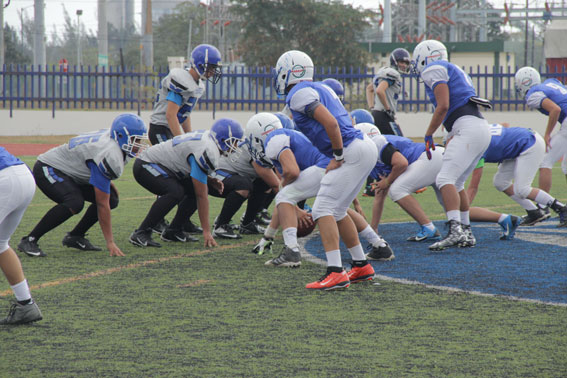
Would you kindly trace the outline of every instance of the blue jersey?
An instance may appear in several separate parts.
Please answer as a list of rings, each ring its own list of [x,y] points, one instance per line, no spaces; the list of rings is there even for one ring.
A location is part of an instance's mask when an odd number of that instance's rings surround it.
[[[468,103],[470,98],[476,96],[476,92],[471,79],[460,67],[446,61],[435,61],[427,65],[422,71],[421,76],[425,84],[425,90],[435,108],[437,104],[434,94],[434,90],[437,85],[442,83],[447,84],[449,91],[449,108],[443,123],[445,122],[452,112]]]
[[[506,128],[498,124],[492,124],[490,127],[491,141],[489,146],[484,155],[485,162],[498,163],[510,159],[514,159],[530,147],[535,143],[535,136],[533,130],[517,127]]]
[[[319,167],[324,168],[328,165],[330,158],[324,155],[316,148],[312,144],[307,137],[300,132],[289,129],[278,129],[269,133],[264,143],[266,156],[271,160],[281,174],[282,168],[279,162],[279,155],[283,150],[290,149],[293,153],[300,170],[302,171],[314,165]]]
[[[0,148],[0,170],[2,170],[6,168],[11,166],[24,164],[23,162],[8,152],[5,148],[1,147]]]
[[[567,116],[567,88],[562,83],[555,79],[549,79],[541,83],[530,88],[526,94],[525,101],[529,108],[536,109],[546,115],[550,115],[547,111],[541,107],[542,103],[547,97],[561,108],[561,112],[559,116],[559,122],[562,123]]]
[[[331,142],[323,126],[319,122],[312,118],[313,112],[318,104],[323,104],[336,119],[339,125],[343,143],[343,147],[347,147],[355,138],[363,139],[362,133],[353,127],[349,114],[334,91],[329,87],[319,82],[304,81],[296,84],[286,97],[286,104],[292,112],[293,120],[298,128],[312,143],[315,147],[325,155],[331,158],[333,157]]]
[[[385,176],[390,173],[392,168],[391,164],[384,162],[382,154],[386,146],[391,145],[407,159],[408,165],[411,164],[417,160],[425,150],[425,143],[417,143],[407,138],[393,135],[375,135],[372,139],[379,151],[378,160],[376,165],[369,175],[377,180],[380,175]]]

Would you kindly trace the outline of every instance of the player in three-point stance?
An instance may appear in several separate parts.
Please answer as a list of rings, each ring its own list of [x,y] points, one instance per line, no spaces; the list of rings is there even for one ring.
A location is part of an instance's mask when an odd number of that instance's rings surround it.
[[[218,165],[220,154],[227,154],[235,150],[243,135],[242,128],[236,121],[224,118],[215,122],[210,130],[196,130],[153,146],[144,151],[134,165],[133,172],[137,182],[152,193],[159,196],[151,207],[147,215],[140,225],[131,235],[129,241],[136,246],[145,247],[160,247],[161,245],[151,239],[152,228],[177,205],[178,209],[172,222],[161,235],[161,239],[168,242],[186,242],[191,240],[182,228],[189,215],[197,208],[203,229],[204,247],[211,247],[217,245],[211,233],[209,224],[208,175],[212,174]],[[222,182],[212,179],[215,183],[216,189],[222,193],[223,189]]]
[[[548,115],[548,123],[543,137],[546,149],[546,153],[539,171],[539,188],[545,192],[549,193],[552,185],[552,166],[563,157],[562,169],[567,175],[567,87],[556,79],[547,79],[542,84],[540,74],[533,67],[523,67],[515,73],[515,82],[516,90],[525,101],[529,108],[536,109],[543,114]],[[530,208],[522,224],[531,225],[550,217],[549,208],[545,206],[539,206],[539,208]],[[560,130],[552,136],[553,131],[558,121],[561,125]]]
[[[476,97],[476,91],[469,76],[459,67],[449,62],[446,48],[442,43],[434,40],[427,40],[418,44],[414,50],[412,58],[412,68],[424,82],[426,92],[435,109],[424,138],[427,154],[434,150],[433,133],[443,124],[451,140],[444,152],[441,169],[436,179],[436,185],[441,191],[450,230],[443,239],[429,246],[430,250],[440,251],[452,246],[468,247],[477,244],[471,230],[469,213],[469,201],[463,185],[490,143],[490,137],[488,125],[479,110],[479,106],[490,106],[489,101]]]
[[[322,289],[327,290],[347,287],[353,282],[372,279],[374,275],[374,270],[367,260],[357,234],[356,228],[351,218],[347,216],[347,210],[370,172],[377,158],[377,150],[371,140],[353,127],[348,113],[337,96],[330,87],[319,82],[313,82],[313,63],[309,56],[301,51],[293,50],[285,53],[278,59],[274,73],[274,87],[277,94],[286,96],[286,104],[291,111],[293,120],[299,129],[323,155],[331,158],[322,181],[313,206],[313,219],[317,222],[326,254],[328,265],[326,274],[319,280],[307,285],[306,289]],[[344,241],[353,259],[352,268],[348,273],[343,270],[339,246],[339,233]]]
[[[32,201],[35,191],[35,182],[32,174],[26,165],[0,146],[0,266],[16,298],[16,302],[12,304],[7,317],[0,320],[0,325],[10,325],[23,324],[42,320],[42,314],[36,303],[32,299],[28,283],[25,278],[20,260],[14,251],[9,245],[10,238],[20,222],[28,205]]]
[[[94,246],[85,236],[87,231],[98,221],[111,256],[123,256],[123,253],[114,241],[111,222],[111,210],[117,206],[119,199],[117,190],[111,181],[120,177],[128,160],[136,156],[147,144],[146,126],[139,116],[132,114],[123,114],[115,118],[110,128],[72,138],[69,142],[39,155],[33,169],[34,178],[41,192],[58,204],[48,211],[31,232],[20,241],[18,249],[30,256],[47,256],[38,245],[39,238],[61,224],[74,215],[81,212],[85,201],[92,202],[77,225],[64,238],[62,242],[64,246],[86,251],[101,251],[99,247]]]

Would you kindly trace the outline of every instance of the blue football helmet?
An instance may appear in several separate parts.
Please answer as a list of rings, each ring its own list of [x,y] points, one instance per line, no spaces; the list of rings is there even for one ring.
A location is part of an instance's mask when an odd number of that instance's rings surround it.
[[[355,124],[364,123],[369,123],[374,124],[374,119],[372,115],[369,111],[366,110],[361,108],[362,109],[356,109],[352,111],[351,110],[350,116],[354,121]]]
[[[286,115],[282,112],[276,112],[278,113],[274,113],[274,114],[280,121],[283,127],[283,128],[287,129],[296,130],[296,128],[293,121],[292,122],[291,118]]]
[[[133,158],[148,146],[147,142],[147,129],[142,119],[134,114],[126,113],[120,115],[114,119],[110,129],[111,138],[115,140],[123,151],[128,155],[126,156]]]
[[[208,80],[214,84],[218,82],[222,74],[221,69],[221,53],[216,47],[206,44],[201,44],[194,48],[191,53],[191,68],[194,68],[200,76],[201,79]]]
[[[411,64],[411,60],[410,53],[406,49],[402,48],[396,48],[390,55],[390,66],[394,68],[398,71],[402,73],[408,73],[410,69]],[[399,65],[400,61],[406,64],[406,68],[401,68]]]
[[[344,100],[344,88],[342,84],[337,80],[332,78],[329,78],[322,81],[322,83],[323,83],[330,87],[337,95],[341,101],[342,103]]]
[[[243,140],[244,131],[240,124],[235,120],[227,118],[223,118],[215,121],[210,130],[217,146],[225,157],[228,153],[232,153],[236,151],[238,146]]]

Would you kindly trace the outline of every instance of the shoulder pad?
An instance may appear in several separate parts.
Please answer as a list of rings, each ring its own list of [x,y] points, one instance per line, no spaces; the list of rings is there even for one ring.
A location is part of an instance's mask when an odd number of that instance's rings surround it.
[[[390,80],[399,81],[401,80],[401,76],[399,72],[396,70],[390,67],[384,67],[378,71],[377,75],[376,75],[378,79],[386,79]]]
[[[191,89],[196,86],[195,82],[190,75],[185,69],[173,68],[164,80],[164,86],[169,90],[181,94],[181,93]]]

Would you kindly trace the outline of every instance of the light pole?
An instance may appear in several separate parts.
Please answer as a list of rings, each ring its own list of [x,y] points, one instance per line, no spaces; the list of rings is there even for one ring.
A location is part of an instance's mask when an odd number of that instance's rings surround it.
[[[80,16],[81,16],[83,12],[80,8],[76,11],[77,21],[77,66],[81,66],[81,39],[80,41],[81,35],[81,31]]]

